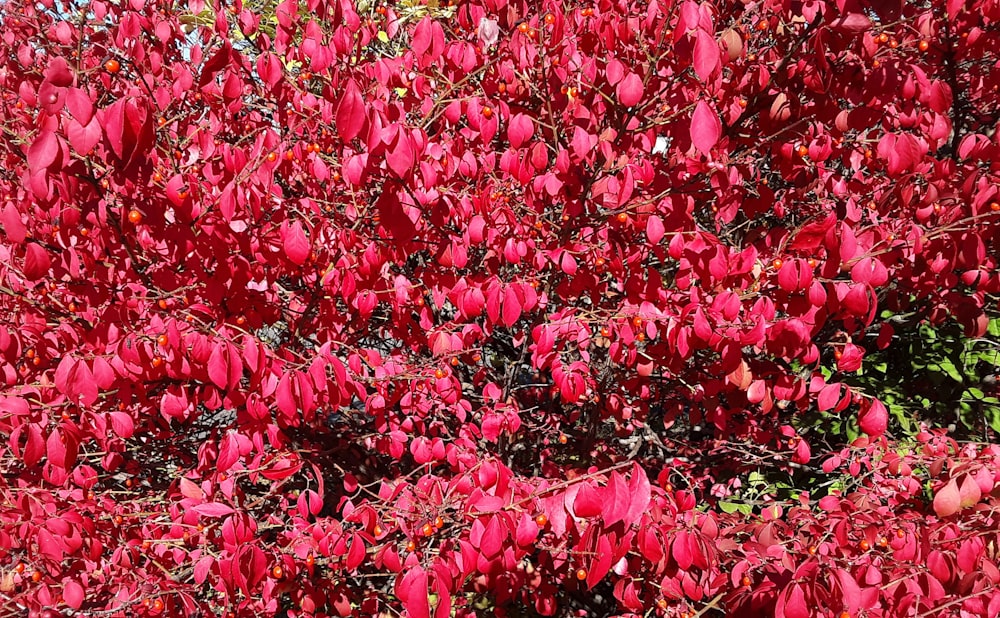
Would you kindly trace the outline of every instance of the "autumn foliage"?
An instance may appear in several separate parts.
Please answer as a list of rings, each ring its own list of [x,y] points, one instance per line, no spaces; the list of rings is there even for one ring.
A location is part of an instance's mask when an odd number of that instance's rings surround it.
[[[363,2],[317,0],[244,3],[6,0],[0,17],[0,616],[568,616],[991,617],[1000,615],[1000,454],[995,378],[984,354],[1000,347],[1000,136],[1000,3],[996,0],[703,0]],[[867,379],[886,357],[910,366],[917,330],[948,329],[981,358],[964,373],[935,360],[946,380],[982,374],[955,417],[929,412]]]

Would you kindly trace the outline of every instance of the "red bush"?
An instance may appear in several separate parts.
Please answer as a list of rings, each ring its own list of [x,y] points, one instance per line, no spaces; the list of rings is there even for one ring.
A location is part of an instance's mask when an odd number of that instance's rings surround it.
[[[4,116],[0,171],[0,468],[0,613],[33,615],[542,616],[996,616],[1000,611],[998,515],[1000,448],[984,444],[998,426],[958,441],[933,424],[915,431],[855,375],[910,328],[958,321],[968,338],[983,338],[997,309],[1000,3],[866,0],[544,3],[500,0],[391,4],[283,0],[273,5],[41,0],[0,4],[0,87]]]

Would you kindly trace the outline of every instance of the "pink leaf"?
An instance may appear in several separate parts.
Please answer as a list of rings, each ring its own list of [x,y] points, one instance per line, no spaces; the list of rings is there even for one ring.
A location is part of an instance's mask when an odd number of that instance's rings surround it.
[[[508,530],[501,522],[498,516],[492,516],[487,523],[481,539],[480,549],[485,557],[491,558],[499,554],[503,547],[504,542],[508,539]]]
[[[54,163],[60,151],[58,138],[53,131],[43,131],[34,140],[28,150],[27,155],[27,162],[30,169],[34,171],[41,170],[47,168]]]
[[[124,439],[130,438],[134,432],[134,421],[128,413],[120,411],[114,411],[110,413],[112,428],[116,435]]]
[[[51,261],[48,252],[41,246],[35,243],[27,244],[23,272],[25,277],[29,280],[34,281],[44,276],[49,270],[51,266]]]
[[[616,90],[620,104],[625,107],[632,107],[641,101],[644,91],[644,86],[641,78],[636,73],[629,73],[618,84]]]
[[[429,618],[430,612],[428,593],[428,577],[426,571],[418,564],[408,569],[401,579],[397,582],[395,592],[402,603],[410,618]]]
[[[690,131],[693,144],[697,150],[704,154],[708,154],[721,138],[722,126],[719,117],[711,108],[708,103],[703,100],[698,103],[693,114]]]
[[[336,129],[341,138],[346,141],[351,140],[360,134],[366,120],[365,105],[359,89],[355,81],[351,79],[347,84],[336,113]]]
[[[8,203],[0,214],[0,224],[2,224],[4,232],[9,240],[18,245],[26,239],[26,227],[23,223],[19,212],[12,203]]]
[[[634,463],[629,483],[630,504],[627,512],[624,516],[624,521],[626,525],[632,525],[640,521],[643,515],[649,507],[651,496],[651,487],[647,476],[644,469],[637,464]]]
[[[876,437],[881,435],[887,430],[888,416],[886,408],[879,400],[874,399],[868,407],[862,411],[859,417],[859,424],[862,431],[866,433],[871,437]]]
[[[707,81],[712,74],[720,64],[720,49],[718,43],[712,35],[701,29],[695,31],[695,39],[693,65],[695,72],[702,81]]]
[[[217,470],[220,473],[228,471],[236,462],[239,458],[238,442],[235,435],[230,431],[225,434],[220,443],[219,452],[216,464]]]
[[[67,604],[75,610],[79,610],[83,603],[85,596],[84,590],[80,583],[74,580],[70,580],[65,583],[63,590],[63,597]]]
[[[967,474],[962,479],[960,486],[961,508],[968,508],[978,503],[982,496],[979,486],[972,475]]]
[[[295,264],[299,266],[303,265],[307,260],[311,251],[311,245],[300,221],[296,221],[286,228],[284,238],[284,250],[289,259]]]
[[[204,493],[200,486],[192,481],[184,477],[182,477],[179,482],[179,489],[182,495],[188,498],[199,501],[204,500]]]
[[[508,138],[512,147],[517,148],[530,140],[534,133],[534,123],[528,115],[519,113],[515,115],[510,119],[508,127]]]
[[[933,508],[938,517],[943,518],[948,517],[958,512],[961,508],[961,495],[957,484],[954,478],[951,478],[945,486],[939,489],[933,500]]]
[[[647,237],[652,244],[656,244],[660,242],[665,235],[665,231],[663,221],[659,216],[654,214],[647,219],[646,230]]]
[[[573,506],[574,511],[577,517],[585,518],[597,516],[602,513],[604,498],[602,492],[589,483],[582,483],[576,495]]]
[[[625,519],[629,511],[630,503],[630,497],[628,487],[621,475],[617,472],[612,472],[606,489],[602,513],[602,517],[606,526],[609,527]]]
[[[835,29],[853,33],[864,32],[871,28],[871,22],[869,18],[862,13],[855,12],[843,15],[832,22],[831,26]]]
[[[201,584],[206,580],[215,561],[214,556],[204,556],[199,559],[194,568],[194,579],[196,583]]]
[[[216,502],[211,502],[193,506],[190,510],[193,512],[206,517],[217,518],[226,516],[236,512],[231,506]]]
[[[213,384],[222,389],[226,388],[228,381],[228,375],[229,369],[227,363],[227,357],[224,344],[219,343],[214,347],[208,361],[207,369],[209,377]]]
[[[504,325],[510,328],[520,317],[522,308],[520,299],[519,299],[513,286],[508,286],[504,293],[502,316]]]

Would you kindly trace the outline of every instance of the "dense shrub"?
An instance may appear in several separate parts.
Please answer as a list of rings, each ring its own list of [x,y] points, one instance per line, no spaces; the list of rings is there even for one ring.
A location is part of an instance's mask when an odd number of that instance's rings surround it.
[[[225,4],[41,0],[0,4],[0,95],[3,112],[0,181],[0,614],[107,616],[737,616],[995,616],[1000,613],[998,526],[1000,406],[996,400],[1000,117],[1000,1],[600,1],[595,4],[485,0],[384,5],[316,0]]]

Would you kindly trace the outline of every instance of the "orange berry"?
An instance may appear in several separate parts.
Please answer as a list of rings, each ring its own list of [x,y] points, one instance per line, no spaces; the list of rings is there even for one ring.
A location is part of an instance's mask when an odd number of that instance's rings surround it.
[[[582,568],[581,568],[576,571],[575,575],[577,579],[582,581],[586,579],[588,574],[586,570]]]
[[[902,539],[904,538],[906,534],[904,530],[900,528],[901,529],[897,529],[895,533],[897,538]]]
[[[150,540],[144,540],[141,545],[141,549],[145,551],[150,549],[152,544]]]
[[[117,74],[121,69],[121,64],[117,59],[111,58],[104,63],[104,67],[107,72],[113,74]]]
[[[26,567],[24,563],[23,562],[19,562],[15,567],[15,572],[18,574],[22,574],[24,571]]]
[[[606,327],[602,327],[600,330],[601,337],[602,336],[606,338],[610,336],[610,329]]]
[[[128,212],[128,220],[134,224],[138,224],[142,219],[142,214],[137,210],[133,209]]]
[[[767,21],[763,19],[759,21],[758,21],[756,25],[756,29],[759,31],[763,31],[768,29],[769,26]]]
[[[276,161],[278,157],[277,153],[273,152],[270,152],[267,156],[267,161],[272,163]]]
[[[643,324],[643,320],[641,316],[635,316],[632,318],[632,322],[633,326],[637,327],[641,327]]]
[[[444,522],[442,518],[443,517],[438,516],[433,523],[433,526],[438,529],[442,528],[444,526]]]
[[[817,547],[815,546],[809,546],[807,552],[808,550],[809,555],[816,555],[817,551]]]
[[[164,299],[160,299],[157,304],[160,309],[163,310],[167,309],[168,304],[166,300]]]
[[[547,524],[548,520],[547,516],[543,513],[535,516],[535,522],[539,527],[543,527]]]
[[[236,321],[237,325],[241,326],[245,324],[246,320],[245,316],[242,316],[242,315],[237,317]]]
[[[407,542],[406,549],[406,550],[410,552],[411,552],[415,551],[416,547],[415,542],[411,540]]]
[[[777,258],[773,260],[772,265],[774,269],[780,269],[783,265],[783,260],[779,258]]]
[[[160,347],[164,347],[168,344],[168,339],[166,335],[165,334],[161,334],[161,335],[157,337],[157,343]]]
[[[746,575],[744,575],[741,580],[741,585],[744,587],[749,587],[752,583],[752,581],[750,577]]]
[[[564,434],[560,434],[558,438],[558,442],[561,444],[567,444],[568,440],[567,436]]]
[[[641,342],[645,341],[646,337],[644,333],[641,332],[636,335],[636,340],[640,342]]]
[[[661,610],[666,610],[668,606],[668,604],[667,600],[663,598],[659,598],[656,602],[657,607]]]
[[[312,553],[308,554],[305,560],[307,566],[313,566],[315,563],[315,559]]]
[[[491,118],[493,114],[493,109],[487,106],[483,108],[482,113],[485,118]]]
[[[526,22],[521,22],[518,26],[518,31],[524,34],[528,32],[530,27],[528,23]]]
[[[926,40],[921,40],[918,44],[918,48],[920,52],[925,52],[929,49],[930,43]]]
[[[152,608],[153,612],[157,613],[161,612],[164,608],[164,603],[162,599],[156,598],[152,604]]]
[[[498,85],[498,91],[500,94],[504,94],[507,90],[507,86],[504,82],[500,82]]]
[[[884,548],[888,546],[888,538],[885,536],[881,536],[878,543],[880,547]]]
[[[41,572],[42,571],[35,570],[31,575],[31,577],[32,581],[36,583],[40,581],[41,580],[43,576]]]
[[[546,24],[550,25],[554,24],[555,20],[555,16],[553,14],[549,13],[550,14],[546,14],[544,20]]]
[[[842,611],[839,615],[839,618],[851,618],[851,614],[850,613],[846,611]]]
[[[878,42],[883,44],[887,42],[888,42],[889,38],[888,34],[884,32],[883,32],[878,35]]]
[[[422,528],[422,534],[426,537],[431,537],[434,533],[434,527],[429,523],[425,523]]]
[[[619,223],[626,223],[628,219],[628,217],[627,213],[623,212],[617,214],[616,218]]]
[[[799,145],[796,150],[797,154],[801,157],[804,157],[808,155],[808,147],[804,145]]]
[[[747,108],[748,103],[747,99],[741,97],[738,101],[738,103],[739,107],[743,108]]]
[[[450,364],[453,366],[458,366],[460,363],[458,357],[452,357],[451,361],[450,359]]]
[[[381,525],[376,524],[373,529],[373,534],[377,537],[378,537],[382,535],[384,531]]]
[[[33,359],[36,357],[36,353],[34,349],[33,348],[29,348],[25,353],[25,357],[29,359]]]
[[[275,565],[272,570],[272,576],[276,579],[282,579],[284,575],[283,568],[279,565]]]
[[[870,550],[871,546],[869,542],[865,539],[864,539],[859,542],[859,547],[862,551],[866,551]]]
[[[989,206],[991,211],[995,212],[1000,211],[1000,203],[996,202],[991,202]]]
[[[445,373],[442,369],[437,369],[435,372],[435,378],[440,379],[444,378],[446,374]]]

